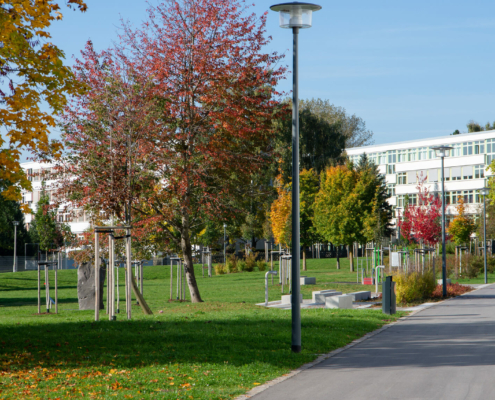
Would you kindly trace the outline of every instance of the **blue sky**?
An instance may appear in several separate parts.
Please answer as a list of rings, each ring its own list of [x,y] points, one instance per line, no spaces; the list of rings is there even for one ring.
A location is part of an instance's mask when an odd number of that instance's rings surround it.
[[[362,117],[374,134],[375,143],[448,135],[456,129],[466,132],[466,124],[471,118],[482,124],[495,121],[495,50],[495,1],[489,0],[387,1],[348,0],[344,1],[321,1],[322,10],[313,14],[313,28],[300,32],[300,98],[320,97],[345,108],[350,113]],[[73,63],[72,55],[77,56],[87,40],[91,39],[98,50],[108,47],[116,40],[121,17],[138,26],[146,17],[147,2],[140,0],[88,0],[88,11],[84,13],[64,10],[64,19],[51,27],[53,41],[65,51],[68,65]],[[268,49],[287,53],[284,63],[291,65],[291,31],[279,28],[277,13],[270,11],[266,33],[274,38]],[[256,4],[251,8],[257,15],[267,11],[272,1],[250,0]],[[280,84],[280,90],[291,91],[291,76]]]

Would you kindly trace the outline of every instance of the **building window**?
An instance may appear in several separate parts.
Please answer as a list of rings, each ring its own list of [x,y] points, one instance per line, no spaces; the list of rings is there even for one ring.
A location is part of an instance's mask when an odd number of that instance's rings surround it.
[[[416,206],[417,204],[417,194],[411,194],[407,195],[407,196],[409,200],[409,205],[411,205]]]
[[[397,183],[400,184],[407,184],[407,174],[404,172],[397,174]]]
[[[426,160],[427,158],[427,148],[425,147],[423,147],[418,149],[418,160]]]
[[[463,179],[473,179],[473,166],[466,166],[462,168],[463,175],[462,173]]]
[[[451,167],[451,179],[452,181],[461,180],[462,176],[461,169],[461,167]]]
[[[474,195],[473,190],[468,190],[470,191],[463,191],[464,203],[469,204],[473,203],[474,201]]]
[[[474,173],[475,179],[485,178],[484,177],[485,165],[477,165],[475,166],[474,167]]]
[[[465,156],[474,154],[473,153],[473,142],[466,142],[464,143],[463,144],[463,155]]]
[[[429,155],[429,159],[435,159],[436,157],[435,150],[434,150],[430,147],[428,150]]]
[[[474,149],[474,154],[484,154],[484,141],[475,141],[474,143],[473,141]]]
[[[416,149],[408,149],[408,161],[416,161]]]
[[[460,191],[452,191],[454,192],[450,192],[451,198],[451,204],[456,204],[458,203],[458,199],[462,194],[462,192]]]
[[[379,154],[378,159],[378,163],[381,164],[386,164],[387,162],[387,154],[386,152],[382,152],[380,153]]]
[[[392,151],[388,151],[388,164],[395,164],[396,162],[396,151],[394,150],[390,150]]]
[[[389,197],[392,197],[396,195],[395,190],[395,184],[388,184],[387,187],[387,193]]]
[[[451,155],[455,157],[456,156],[462,156],[462,143],[452,144],[453,149],[451,151]]]
[[[495,139],[487,139],[486,142],[486,164],[489,165],[495,157]]]
[[[398,162],[406,162],[408,161],[407,156],[407,150],[403,149],[405,150],[399,150],[398,153]]]
[[[377,158],[376,153],[373,153],[369,154],[369,158],[371,162],[372,160],[373,164],[377,165]]]
[[[391,164],[387,165],[387,174],[395,174],[395,164],[391,165],[389,165]]]

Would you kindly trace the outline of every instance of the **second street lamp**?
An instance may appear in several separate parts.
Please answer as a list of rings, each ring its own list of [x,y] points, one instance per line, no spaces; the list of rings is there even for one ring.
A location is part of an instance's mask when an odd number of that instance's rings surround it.
[[[483,250],[484,256],[484,283],[487,284],[487,252],[486,231],[486,197],[489,193],[489,188],[484,188],[480,189],[480,192],[483,196],[483,201],[484,211],[483,218],[484,238],[483,242],[484,244],[484,252]]]
[[[443,293],[443,297],[447,297],[446,278],[446,259],[445,236],[445,211],[446,203],[445,205],[444,168],[444,159],[449,151],[453,148],[452,147],[444,146],[438,146],[436,147],[432,147],[436,154],[436,156],[441,158],[441,171],[442,193],[442,279]]]
[[[291,348],[293,352],[298,353],[301,351],[301,329],[300,306],[300,217],[299,194],[299,122],[298,99],[298,39],[299,29],[310,28],[312,24],[312,12],[320,10],[321,6],[315,4],[298,2],[293,2],[289,3],[283,3],[271,6],[270,9],[279,13],[280,28],[292,29],[293,35],[293,80],[292,123],[292,246],[291,269],[292,285],[291,302],[292,324],[292,337]]]

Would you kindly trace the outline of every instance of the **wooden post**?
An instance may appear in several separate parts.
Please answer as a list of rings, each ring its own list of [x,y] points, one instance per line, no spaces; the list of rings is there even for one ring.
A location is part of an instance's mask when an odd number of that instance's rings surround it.
[[[182,283],[182,291],[183,299],[185,302],[186,298],[186,282],[185,265],[185,261],[184,264],[182,259],[181,262],[181,275],[183,276]]]
[[[180,280],[180,260],[178,260],[177,263],[177,269],[176,278],[177,282],[176,293],[176,300],[180,300],[180,296],[179,294],[180,290],[179,286]]]
[[[38,314],[41,314],[41,299],[40,280],[40,272],[39,257],[38,260],[37,273],[38,285],[37,289],[38,295]]]
[[[173,298],[173,261],[171,257],[170,258],[170,300],[174,299]]]
[[[60,268],[61,264],[61,254],[59,250],[58,255],[58,261],[57,265],[55,269],[55,278],[54,276],[55,284],[55,313],[58,314],[58,281],[57,270]]]
[[[49,313],[50,300],[49,295],[49,271],[48,264],[45,264],[44,269],[45,267],[45,286],[46,306],[46,312]],[[48,262],[48,257],[47,260],[46,262]]]
[[[109,311],[110,303],[110,276],[109,278],[110,271],[110,267],[109,269],[107,264],[106,273],[106,281],[107,285],[106,290],[106,314],[109,315],[110,315],[110,309]],[[108,263],[109,265],[110,263],[110,256],[109,254]],[[109,248],[109,252],[110,254],[110,250]]]
[[[132,300],[131,295],[132,295],[131,288],[132,273],[131,256],[131,230],[127,228],[126,233],[126,241],[127,247],[126,245],[127,268],[127,318],[130,320],[132,316],[131,309],[132,304]]]
[[[99,273],[100,270],[99,265],[99,234],[95,229],[95,261],[94,265],[95,277],[95,321],[99,321],[99,299],[100,293],[99,288],[100,284]]]
[[[114,312],[113,308],[114,304],[114,300],[113,296],[114,290],[113,276],[114,266],[114,256],[113,247],[114,237],[111,232],[108,236],[109,244],[108,242],[109,253],[108,257],[107,274],[107,310],[109,318],[109,322],[113,320]]]
[[[117,293],[116,300],[117,306],[116,313],[120,313],[120,299],[119,280],[119,269],[120,261],[117,265],[117,267],[114,267],[114,273],[116,276],[116,287]]]
[[[140,289],[142,295],[143,293],[143,262],[141,261],[139,265],[140,265]]]

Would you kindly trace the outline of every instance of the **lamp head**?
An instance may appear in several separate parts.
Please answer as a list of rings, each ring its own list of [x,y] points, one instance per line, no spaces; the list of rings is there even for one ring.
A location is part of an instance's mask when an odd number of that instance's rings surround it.
[[[227,226],[227,224],[224,223],[223,226],[225,229]]]
[[[437,146],[431,148],[435,151],[436,157],[438,157],[442,158],[448,156],[448,152],[454,148],[447,146]]]
[[[13,221],[13,225],[16,226],[20,225],[19,224],[19,221]]]
[[[480,194],[484,196],[487,196],[489,193],[490,189],[486,187],[479,189]]]
[[[279,12],[279,23],[281,28],[310,28],[312,25],[312,12],[320,10],[322,7],[316,4],[299,2],[289,2],[274,5],[270,7],[271,10]]]

